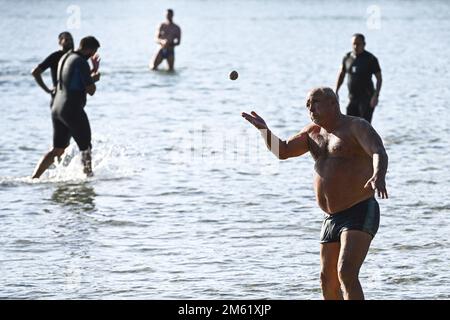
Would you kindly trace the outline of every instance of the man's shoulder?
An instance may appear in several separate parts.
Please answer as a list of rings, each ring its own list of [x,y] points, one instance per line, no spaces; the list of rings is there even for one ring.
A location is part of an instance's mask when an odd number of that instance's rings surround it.
[[[321,128],[320,126],[312,122],[311,122],[302,129],[301,132],[305,132],[309,134],[320,132]]]
[[[345,123],[344,122],[345,127],[349,128],[352,132],[357,132],[361,130],[364,130],[371,126],[371,125],[368,121],[363,118],[354,116],[344,115],[344,119]]]
[[[345,59],[354,57],[352,55],[352,51],[350,51],[346,53],[343,58]]]
[[[61,62],[64,58],[65,61],[66,59],[65,66],[73,68],[81,68],[87,66],[85,65],[89,66],[87,60],[80,55],[74,52],[68,52],[61,58]]]
[[[47,57],[50,58],[59,58],[65,54],[64,51],[60,50],[58,50],[53,52]]]
[[[61,57],[64,53],[62,50],[58,50],[58,51],[53,52],[49,55],[46,57],[44,61],[40,63],[40,67],[41,66],[45,65],[46,67],[50,66],[50,65],[58,62]]]
[[[365,50],[364,53],[369,59],[377,59],[375,55],[370,52]]]

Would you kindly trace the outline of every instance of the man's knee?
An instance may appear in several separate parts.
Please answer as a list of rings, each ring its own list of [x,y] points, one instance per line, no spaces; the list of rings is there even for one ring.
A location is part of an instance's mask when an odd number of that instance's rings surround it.
[[[356,268],[349,264],[344,264],[338,265],[338,277],[341,284],[345,286],[349,286],[353,284],[354,282],[358,281],[359,269]]]
[[[331,290],[339,289],[340,285],[336,271],[329,271],[322,269],[320,275],[320,280],[322,288],[326,289]]]

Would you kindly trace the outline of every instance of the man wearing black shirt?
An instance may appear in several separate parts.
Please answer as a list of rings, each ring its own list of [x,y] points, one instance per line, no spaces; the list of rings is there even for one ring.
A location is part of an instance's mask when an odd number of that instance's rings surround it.
[[[381,88],[382,81],[381,70],[377,58],[372,54],[365,50],[365,39],[363,34],[354,34],[352,38],[352,51],[348,53],[344,56],[341,68],[338,77],[335,91],[337,95],[339,89],[342,84],[346,74],[348,74],[347,82],[349,93],[349,103],[347,107],[347,115],[360,117],[366,119],[370,124],[375,107],[378,103],[378,98]],[[376,78],[376,88],[373,87],[372,76],[374,74]]]
[[[56,87],[57,81],[57,71],[58,63],[61,57],[67,52],[74,49],[73,36],[68,32],[63,32],[58,35],[59,43],[60,47],[61,45],[61,50],[56,51],[49,55],[43,62],[38,65],[32,70],[32,74],[35,79],[37,83],[44,91],[52,96],[50,107],[52,105]],[[53,84],[52,89],[48,88],[42,78],[42,73],[49,67],[51,71],[52,83]]]

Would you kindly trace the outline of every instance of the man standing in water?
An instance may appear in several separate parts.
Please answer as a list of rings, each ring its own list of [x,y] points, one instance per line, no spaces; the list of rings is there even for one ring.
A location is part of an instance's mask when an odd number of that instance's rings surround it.
[[[382,199],[388,197],[385,185],[385,179],[388,163],[388,158],[381,139],[371,125],[365,120],[355,117],[343,115],[340,111],[338,100],[332,88],[316,88],[309,93],[306,106],[313,122],[287,141],[282,141],[271,132],[263,119],[254,112],[250,114],[242,113],[244,118],[260,130],[268,148],[281,160],[302,155],[309,151],[315,161],[314,188],[318,204],[325,213],[321,234],[321,284],[324,299],[365,299],[358,277],[360,268],[367,254],[370,244],[378,229],[379,223],[379,206],[374,196],[375,190]]]
[[[378,103],[378,99],[382,83],[382,79],[381,70],[377,58],[372,54],[365,50],[365,39],[364,35],[358,33],[353,35],[352,40],[352,46],[353,50],[345,55],[338,77],[336,85],[336,95],[344,80],[346,73],[348,74],[349,103],[347,107],[347,115],[355,116],[365,118],[370,124],[374,110]],[[376,88],[374,89],[372,78],[373,73],[376,78]]]
[[[151,69],[156,70],[163,60],[167,59],[168,66],[170,71],[174,71],[174,65],[175,57],[174,48],[180,44],[181,38],[181,31],[180,27],[173,22],[173,10],[168,8],[166,18],[167,20],[160,25],[157,31],[156,36],[156,41],[161,47],[157,53],[152,64]]]
[[[61,45],[61,50],[56,51],[51,54],[41,63],[34,68],[31,73],[35,79],[38,85],[47,93],[51,95],[51,100],[50,107],[51,107],[55,93],[57,81],[57,71],[58,63],[60,59],[63,55],[69,51],[74,49],[73,36],[68,32],[61,32],[58,37],[60,47]],[[42,73],[49,67],[51,71],[52,83],[53,84],[52,89],[48,88],[42,78]]]
[[[57,83],[56,92],[52,108],[53,136],[53,147],[40,161],[36,167],[34,172],[31,178],[39,178],[46,169],[54,162],[54,158],[59,157],[63,154],[65,149],[69,144],[71,137],[75,140],[82,154],[83,172],[88,176],[92,176],[91,157],[91,131],[89,122],[84,109],[86,102],[86,94],[94,95],[96,88],[94,82],[98,81],[101,75],[98,73],[99,59],[92,59],[94,66],[92,73],[87,60],[93,57],[100,46],[99,42],[94,37],[90,36],[82,39],[78,50],[74,52],[68,52],[61,59],[58,65]]]

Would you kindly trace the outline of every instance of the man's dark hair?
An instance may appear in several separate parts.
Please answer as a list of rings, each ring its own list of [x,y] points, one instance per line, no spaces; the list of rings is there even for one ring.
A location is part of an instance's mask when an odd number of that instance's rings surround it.
[[[81,50],[86,49],[90,49],[95,50],[99,48],[100,46],[100,44],[96,38],[92,36],[88,36],[83,38],[82,38],[80,42],[80,48]]]
[[[73,39],[73,38],[70,32],[64,31],[65,32],[61,32],[58,36],[58,40],[60,40],[65,37],[69,37],[69,38]]]
[[[167,12],[171,14],[172,16],[174,13],[172,9],[171,9],[167,9]]]
[[[361,39],[364,44],[365,42],[365,38],[363,34],[359,33],[354,33],[352,37],[360,38]]]

